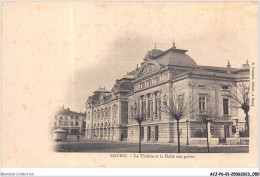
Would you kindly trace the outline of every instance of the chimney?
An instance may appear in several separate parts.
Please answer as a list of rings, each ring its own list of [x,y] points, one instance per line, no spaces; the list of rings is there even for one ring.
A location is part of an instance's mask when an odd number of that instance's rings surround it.
[[[227,69],[227,73],[230,74],[231,74],[231,66],[229,61],[228,59]]]
[[[67,107],[67,113],[71,112],[70,111],[69,107],[68,109]]]

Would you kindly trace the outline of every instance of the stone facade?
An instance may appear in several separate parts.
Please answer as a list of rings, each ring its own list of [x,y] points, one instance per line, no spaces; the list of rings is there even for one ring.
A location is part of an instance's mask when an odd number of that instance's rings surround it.
[[[121,135],[128,141],[139,141],[139,127],[137,122],[132,117],[134,110],[146,115],[146,119],[142,123],[141,133],[143,142],[160,142],[175,143],[177,140],[177,132],[176,121],[162,111],[163,104],[171,105],[174,104],[174,100],[188,98],[196,101],[197,110],[185,117],[180,122],[180,132],[181,142],[200,143],[201,139],[200,136],[204,136],[205,125],[198,116],[208,109],[206,108],[213,107],[218,114],[216,119],[208,125],[210,141],[217,144],[223,138],[232,138],[238,137],[238,122],[244,121],[243,114],[239,115],[238,109],[231,106],[231,102],[224,94],[227,89],[236,89],[236,83],[241,80],[245,81],[249,81],[249,67],[248,63],[244,64],[241,69],[231,68],[229,61],[227,67],[219,67],[203,66],[197,65],[195,61],[186,54],[187,50],[177,49],[174,44],[169,50],[163,51],[155,49],[147,53],[140,67],[129,73],[125,77],[130,86],[123,94],[116,94],[113,87],[111,92],[107,91],[107,95],[118,95],[112,99],[108,99],[106,103],[99,102],[97,105],[88,100],[87,107],[87,129],[93,133],[88,132],[87,138],[93,138],[93,134],[97,138],[115,140],[120,140]],[[93,119],[93,111],[97,111],[103,109],[111,110],[114,105],[118,108],[116,119],[111,116],[107,118]],[[116,131],[115,136],[111,136],[111,128]],[[110,134],[100,136],[100,132],[106,134],[109,130]]]
[[[68,108],[67,109],[61,108],[60,111],[59,109],[55,115],[54,121],[51,124],[52,130],[54,130],[60,128],[67,131],[67,138],[69,138],[71,134],[72,135],[83,135],[85,134],[86,118],[85,113],[80,113],[72,111]]]
[[[118,141],[126,140],[127,139],[128,109],[128,97],[129,93],[132,89],[132,85],[130,75],[128,75],[123,78],[116,81],[116,83],[111,91],[109,91],[104,88],[100,88],[96,91],[95,91],[93,96],[89,97],[86,106],[87,110],[86,117],[87,115],[86,124],[86,139],[98,139]]]

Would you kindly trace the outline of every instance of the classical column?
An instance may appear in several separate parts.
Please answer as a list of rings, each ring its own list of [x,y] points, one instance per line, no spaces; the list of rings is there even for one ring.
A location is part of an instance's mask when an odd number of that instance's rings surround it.
[[[160,91],[158,92],[157,93],[157,116],[160,121],[161,118],[161,95]]]
[[[208,138],[209,144],[211,144],[210,140],[211,142],[211,134],[210,130],[211,124],[209,121],[207,125],[208,127],[207,126],[208,130]]]
[[[139,110],[140,112],[138,113],[143,114],[142,109],[142,96],[140,96],[139,101],[139,108],[140,106]]]
[[[153,95],[153,114],[154,112],[153,116],[154,118],[157,117],[157,103],[156,96],[156,92],[154,92]]]
[[[150,111],[149,106],[149,94],[147,94],[146,97],[146,111],[148,118],[150,117],[149,114],[149,109]]]
[[[154,95],[156,94],[152,93],[151,92],[151,97],[149,101],[150,101],[150,115],[152,121],[154,118]],[[151,105],[151,101],[151,99],[152,100],[152,103]]]

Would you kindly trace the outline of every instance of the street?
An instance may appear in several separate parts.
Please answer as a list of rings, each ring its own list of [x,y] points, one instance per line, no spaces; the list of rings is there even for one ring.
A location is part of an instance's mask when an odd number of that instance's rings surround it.
[[[79,142],[63,142],[55,143],[54,146],[54,150],[57,152],[90,152],[103,153],[101,152],[108,153],[138,153],[138,147],[139,147],[138,143],[121,142],[117,142],[97,140],[83,140]],[[175,144],[149,144],[145,143],[143,144],[142,145],[142,153],[177,153],[177,145]],[[213,153],[248,153],[249,151],[249,147],[245,145],[246,146],[214,146],[210,147],[210,152]],[[206,145],[204,146],[200,145],[200,146],[189,145],[189,146],[184,145],[182,146],[181,147],[181,153],[207,153],[207,149]]]

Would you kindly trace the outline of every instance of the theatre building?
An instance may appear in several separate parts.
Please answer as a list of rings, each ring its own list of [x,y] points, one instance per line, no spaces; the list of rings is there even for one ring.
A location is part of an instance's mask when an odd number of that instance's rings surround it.
[[[86,139],[124,140],[137,142],[139,139],[139,127],[133,116],[133,112],[138,112],[147,116],[142,123],[141,132],[142,141],[147,142],[161,142],[170,143],[177,142],[177,134],[176,121],[161,110],[164,103],[170,106],[174,104],[174,100],[185,100],[185,98],[190,98],[195,101],[193,105],[197,110],[185,117],[180,121],[180,133],[181,143],[188,143],[193,144],[206,142],[205,129],[205,124],[201,121],[200,114],[203,114],[209,107],[215,109],[218,114],[214,120],[208,124],[210,141],[211,144],[218,144],[223,142],[233,144],[239,136],[239,131],[245,127],[239,123],[244,122],[244,114],[240,114],[238,108],[231,107],[231,100],[224,95],[225,91],[235,88],[238,81],[249,81],[249,63],[243,64],[241,68],[232,68],[228,60],[225,67],[202,66],[197,64],[191,57],[186,54],[188,50],[178,49],[174,45],[166,51],[155,49],[148,52],[145,56],[140,66],[117,81],[111,91],[101,88],[95,91],[93,95],[88,98],[86,105],[87,109],[86,120]]]
[[[171,48],[165,51],[154,49],[147,53],[140,68],[136,69],[135,76],[133,81],[134,89],[128,98],[128,110],[132,112],[137,111],[146,115],[146,119],[142,124],[142,141],[149,142],[177,142],[177,132],[176,121],[171,118],[168,113],[162,112],[163,103],[170,105],[174,104],[174,100],[185,100],[185,98],[190,98],[195,101],[193,106],[196,110],[181,120],[180,125],[180,137],[182,143],[202,143],[206,141],[205,135],[206,131],[205,125],[200,118],[200,114],[202,114],[210,107],[215,109],[217,114],[213,122],[208,123],[210,142],[212,144],[218,144],[222,142],[231,144],[236,143],[241,127],[239,122],[244,121],[244,115],[238,115],[238,108],[234,108],[230,106],[231,102],[224,94],[227,89],[231,89],[235,87],[238,80],[249,80],[249,67],[248,63],[243,65],[240,69],[232,68],[228,60],[226,67],[199,66],[191,57],[186,54],[187,50],[177,49],[174,44]],[[139,126],[130,112],[128,119],[128,141],[139,141]]]

